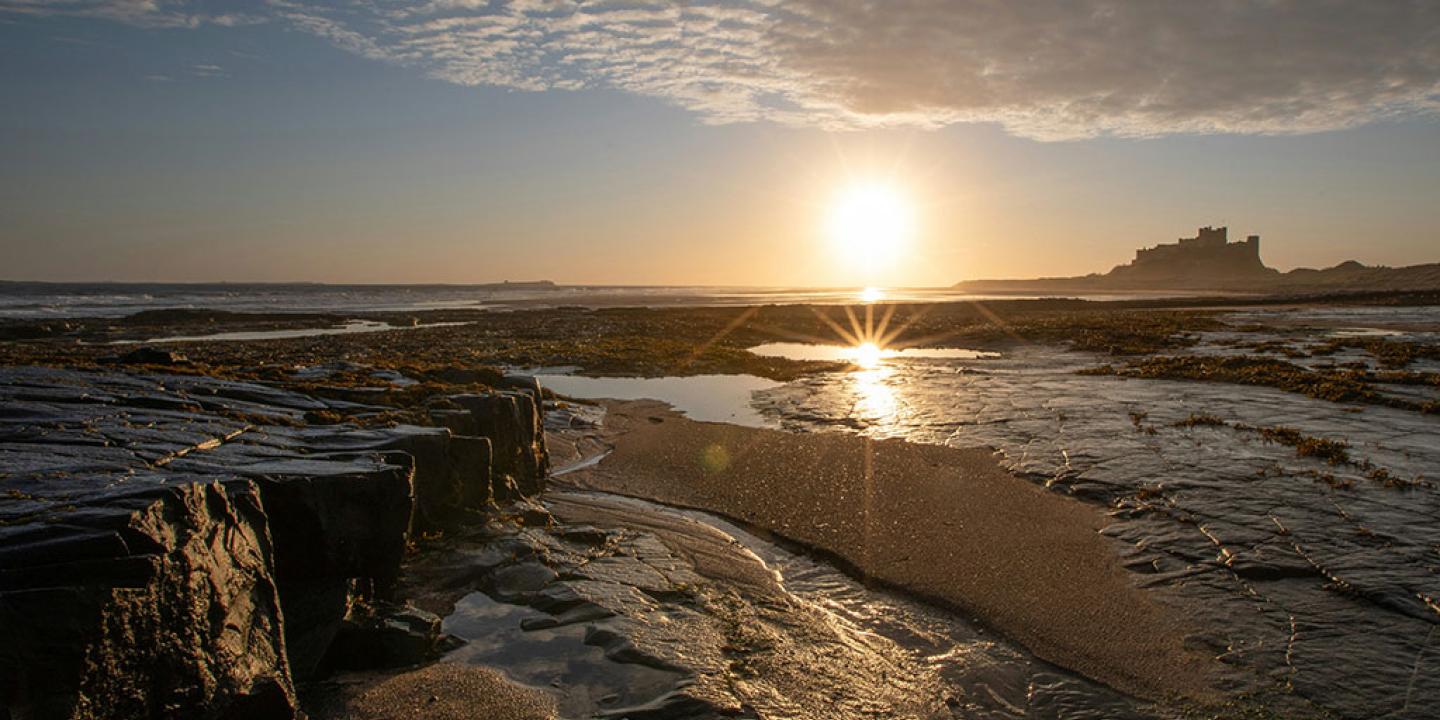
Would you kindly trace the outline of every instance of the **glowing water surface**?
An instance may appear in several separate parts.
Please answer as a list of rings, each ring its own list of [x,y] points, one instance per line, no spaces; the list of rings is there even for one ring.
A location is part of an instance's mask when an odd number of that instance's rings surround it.
[[[445,322],[411,325],[394,325],[384,322],[369,320],[350,320],[338,326],[261,331],[245,331],[225,332],[201,335],[159,337],[143,340],[120,340],[109,343],[114,345],[210,341],[244,341],[278,339],[288,339],[318,336],[340,335],[372,332],[453,326],[469,324],[468,322]]]
[[[751,406],[754,392],[776,388],[782,383],[750,375],[702,375],[683,377],[637,378],[629,377],[591,377],[555,374],[538,374],[537,378],[541,384],[559,394],[575,398],[628,400],[649,399],[666,402],[691,419],[709,422],[723,422],[752,427],[775,427],[775,422],[763,416]]]
[[[864,365],[872,365],[871,358],[881,361],[892,359],[979,359],[1000,357],[998,353],[959,348],[874,348],[868,343],[857,346],[814,344],[790,342],[774,342],[751,347],[750,353],[766,357],[779,357],[793,360],[812,361],[857,362]]]
[[[861,371],[816,374],[756,395],[754,402],[792,432],[841,431],[957,447],[993,447],[1002,466],[1050,488],[1092,503],[1111,518],[1105,530],[1137,582],[1184,603],[1196,624],[1194,643],[1236,669],[1236,685],[1264,696],[1280,716],[1423,717],[1440,702],[1440,527],[1440,494],[1434,469],[1440,466],[1440,416],[1374,405],[1342,404],[1262,387],[1079,374],[1114,358],[1028,345],[1023,351],[980,361],[887,362]],[[1255,428],[1290,427],[1303,434],[1345,443],[1353,463],[1332,464],[1266,439]],[[1294,359],[1294,363],[1363,362],[1363,353]],[[1220,355],[1236,351],[1206,338],[1187,353]],[[1366,473],[1374,466],[1412,486],[1394,486]],[[1203,413],[1228,425],[1197,426],[1187,420]],[[1406,386],[1421,401],[1438,396],[1434,388]],[[1411,332],[1405,337],[1425,341],[1428,332]],[[1276,338],[1254,332],[1248,342]]]

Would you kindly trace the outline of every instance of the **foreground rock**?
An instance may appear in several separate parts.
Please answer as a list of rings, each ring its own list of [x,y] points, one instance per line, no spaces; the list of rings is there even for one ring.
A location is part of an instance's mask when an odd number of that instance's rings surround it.
[[[7,509],[0,532],[0,625],[0,684],[4,706],[16,717],[139,717],[167,715],[187,708],[215,708],[254,717],[285,717],[293,706],[294,690],[287,664],[280,607],[273,574],[273,550],[257,487],[248,480],[163,484],[107,492],[101,503],[92,495],[71,496],[55,522],[28,522]]]
[[[546,500],[554,520],[544,527],[500,521],[421,553],[406,569],[406,594],[431,611],[446,615],[445,631],[466,641],[439,665],[495,665],[528,684],[555,688],[561,717],[650,718],[786,717],[798,720],[871,717],[950,718],[956,702],[935,672],[885,638],[872,635],[788,591],[774,571],[730,535],[665,509],[601,494],[550,492]],[[467,693],[462,689],[436,691],[436,703],[446,704]],[[317,715],[335,703],[317,704]]]
[[[459,435],[443,427],[304,426],[306,417],[343,414],[361,420],[386,409],[343,400],[326,400],[263,385],[189,376],[80,372],[37,368],[0,368],[0,546],[0,709],[14,717],[293,717],[296,679],[320,673],[332,644],[351,616],[390,600],[410,533],[440,530],[526,490],[538,490],[547,470],[538,407],[528,391],[495,392],[493,400],[461,399],[475,435]],[[391,642],[394,635],[351,633],[345,637]],[[441,397],[436,412],[452,413],[455,404]],[[498,449],[507,463],[491,470]]]

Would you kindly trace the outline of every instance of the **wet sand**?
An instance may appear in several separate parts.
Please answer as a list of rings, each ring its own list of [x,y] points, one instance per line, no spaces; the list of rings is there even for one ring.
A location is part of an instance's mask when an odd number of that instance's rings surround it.
[[[1151,699],[1184,698],[1203,702],[1218,699],[1209,681],[1213,662],[1182,647],[1187,628],[1181,608],[1161,604],[1133,584],[1132,576],[1120,566],[1112,542],[1097,533],[1107,521],[1099,509],[1047,491],[1002,470],[988,449],[957,449],[838,434],[799,434],[691,421],[654,401],[610,402],[606,426],[614,451],[598,465],[566,476],[567,483],[720,513],[831,555],[867,578],[934,600],[987,623],[1044,658],[1129,693]]]

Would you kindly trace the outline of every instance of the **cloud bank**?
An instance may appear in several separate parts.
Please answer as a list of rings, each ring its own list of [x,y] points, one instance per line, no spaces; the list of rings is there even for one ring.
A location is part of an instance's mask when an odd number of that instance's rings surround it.
[[[896,126],[940,127],[957,123],[997,123],[1015,135],[1046,140],[1111,136],[1146,137],[1177,133],[1304,133],[1349,127],[1388,118],[1433,115],[1440,111],[1440,3],[1433,0],[891,0],[760,0],[642,3],[601,0],[366,0],[336,4],[296,0],[236,3],[147,0],[0,0],[0,9],[11,13],[82,15],[154,27],[275,21],[371,59],[398,64],[453,83],[531,91],[608,88],[664,100],[694,112],[705,122],[767,121],[832,129]]]

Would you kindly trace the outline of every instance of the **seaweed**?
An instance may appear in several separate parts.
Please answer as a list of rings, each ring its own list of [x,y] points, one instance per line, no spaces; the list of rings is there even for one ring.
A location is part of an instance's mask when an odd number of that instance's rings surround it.
[[[1349,445],[1342,441],[1332,440],[1305,435],[1296,429],[1282,426],[1270,427],[1258,427],[1241,424],[1235,424],[1238,429],[1252,430],[1258,433],[1267,441],[1295,448],[1297,456],[1322,459],[1332,465],[1347,464],[1354,464],[1348,453]]]
[[[1121,367],[1106,365],[1080,370],[1079,375],[1111,375],[1134,378],[1186,380],[1270,387],[1331,402],[1372,404],[1432,414],[1440,411],[1440,404],[1435,401],[1420,402],[1381,393],[1375,385],[1383,383],[1421,384],[1435,386],[1440,383],[1436,373],[1377,373],[1347,368],[1308,368],[1277,359],[1251,356],[1224,356],[1164,355],[1133,360]]]
[[[1370,480],[1385,487],[1403,489],[1431,485],[1423,476],[1408,480],[1399,477],[1389,470],[1364,459],[1357,460],[1351,457],[1349,444],[1344,441],[1307,435],[1297,429],[1285,426],[1259,426],[1241,422],[1227,421],[1215,415],[1191,413],[1185,420],[1175,422],[1173,426],[1187,429],[1197,427],[1227,427],[1242,432],[1256,432],[1264,441],[1294,448],[1298,457],[1318,459],[1334,466],[1344,465],[1358,469]],[[1353,480],[1311,470],[1302,470],[1300,474],[1309,476],[1335,489],[1348,490],[1353,487]]]
[[[1186,419],[1175,422],[1173,426],[1190,428],[1204,426],[1225,426],[1228,424],[1224,420],[1214,415],[1208,414],[1201,414],[1191,413]]]
[[[1387,338],[1342,338],[1331,340],[1312,350],[1313,354],[1320,355],[1334,354],[1346,349],[1359,349],[1369,354],[1383,367],[1389,369],[1402,369],[1419,359],[1440,360],[1440,346],[1410,341]]]

